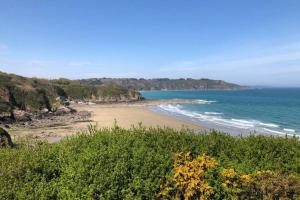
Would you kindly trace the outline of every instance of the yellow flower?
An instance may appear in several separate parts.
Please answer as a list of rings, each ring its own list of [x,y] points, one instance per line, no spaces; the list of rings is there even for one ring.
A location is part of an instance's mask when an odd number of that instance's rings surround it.
[[[261,171],[257,171],[255,175],[259,176],[265,174],[271,174],[269,175],[274,174],[271,170],[263,170]]]
[[[184,196],[185,199],[197,198],[199,199],[205,197],[204,199],[206,199],[214,193],[213,189],[205,180],[205,176],[209,169],[213,169],[218,165],[217,161],[210,157],[204,154],[196,157],[196,159],[192,160],[190,152],[184,154],[177,152],[175,156],[175,159],[173,173],[173,177],[172,177],[174,189],[181,192]],[[168,189],[161,193],[162,196],[167,196],[170,190]]]
[[[221,173],[221,175],[225,178],[232,178],[236,177],[237,174],[234,169],[223,169]]]
[[[244,184],[248,184],[252,182],[253,182],[252,177],[249,175],[243,175],[239,178],[241,178],[241,180]]]

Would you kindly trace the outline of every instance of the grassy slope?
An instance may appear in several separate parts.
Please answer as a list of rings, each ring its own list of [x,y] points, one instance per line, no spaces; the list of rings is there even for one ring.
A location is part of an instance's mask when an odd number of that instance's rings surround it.
[[[130,91],[120,86],[110,84],[106,85],[98,86],[80,83],[79,81],[73,81],[65,79],[54,80],[50,80],[33,78],[27,78],[19,76],[12,74],[8,74],[0,72],[0,112],[8,112],[16,108],[24,110],[37,111],[45,108],[50,109],[60,103],[55,100],[59,96],[72,99],[94,99],[100,97],[118,97],[122,96],[129,97],[130,95],[134,95],[135,91]]]
[[[94,85],[106,83],[112,83],[123,86],[127,88],[138,90],[160,90],[164,89],[173,90],[192,90],[221,89],[240,89],[245,87],[219,80],[201,79],[169,79],[165,78],[157,79],[143,79],[123,78],[119,78],[114,79],[110,78],[102,78],[98,79],[85,79],[80,82],[86,83],[95,84]]]
[[[279,171],[285,174],[291,174],[300,175],[300,148],[299,141],[293,138],[286,138],[259,136],[252,136],[243,138],[233,137],[217,133],[196,135],[188,131],[177,132],[170,129],[156,129],[134,128],[127,130],[116,128],[97,130],[91,128],[91,134],[83,134],[66,139],[58,144],[50,145],[45,143],[33,145],[24,145],[16,149],[0,149],[0,195],[4,199],[48,199],[52,198],[69,199],[134,199],[154,199],[159,191],[160,179],[171,172],[175,152],[179,151],[184,152],[191,151],[193,156],[204,153],[216,158],[222,167],[231,167],[246,173],[250,173],[259,170],[270,170]]]

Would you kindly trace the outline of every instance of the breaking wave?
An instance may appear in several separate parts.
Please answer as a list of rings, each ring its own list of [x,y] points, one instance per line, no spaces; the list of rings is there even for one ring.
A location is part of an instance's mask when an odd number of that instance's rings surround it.
[[[223,113],[215,112],[204,112],[204,114],[211,115],[223,115]]]
[[[295,130],[291,129],[281,129],[279,125],[271,123],[264,123],[260,121],[256,120],[236,119],[235,118],[229,119],[223,117],[223,113],[213,112],[203,112],[203,113],[192,111],[186,110],[180,105],[158,105],[157,108],[161,110],[169,113],[174,115],[181,116],[193,119],[193,121],[205,122],[209,122],[219,126],[230,128],[230,127],[235,128],[246,130],[249,130],[249,132],[255,131],[264,133],[268,133],[284,135],[291,133],[295,133]],[[201,100],[198,100],[199,102],[212,103],[212,101]]]
[[[207,104],[216,103],[216,101],[212,101],[208,100],[198,99],[199,100],[194,100],[193,103],[200,104]]]
[[[290,129],[284,128],[283,130],[287,132],[295,133],[295,130],[294,129]]]

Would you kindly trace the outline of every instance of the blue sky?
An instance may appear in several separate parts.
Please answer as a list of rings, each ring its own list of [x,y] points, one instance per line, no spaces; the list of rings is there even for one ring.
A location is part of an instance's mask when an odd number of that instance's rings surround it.
[[[179,78],[205,78],[220,79],[232,82],[249,85],[288,86],[300,86],[300,0],[249,0],[245,1],[195,0],[135,0],[81,1],[77,0],[67,1],[60,0],[42,1],[0,0],[0,70],[23,75],[51,78],[65,77],[74,79],[78,78],[99,77],[135,77],[154,78],[158,77]]]

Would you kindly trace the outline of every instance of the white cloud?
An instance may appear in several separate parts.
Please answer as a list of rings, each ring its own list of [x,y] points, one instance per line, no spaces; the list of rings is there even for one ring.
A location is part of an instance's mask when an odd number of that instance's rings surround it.
[[[159,70],[160,76],[164,76],[176,78],[184,77],[220,79],[232,82],[248,85],[262,85],[285,86],[300,86],[300,43],[295,43],[279,46],[259,47],[253,48],[254,47],[235,50],[231,50],[229,49],[222,51],[226,53],[221,53],[213,55],[201,56],[195,59],[178,61],[161,67]]]
[[[300,45],[296,46],[297,45],[287,46],[279,47],[271,49],[268,51],[262,52],[261,55],[251,55],[251,53],[247,56],[241,55],[240,52],[233,52],[232,54],[224,55],[219,55],[206,57],[202,57],[202,59],[189,60],[181,61],[176,62],[167,66],[163,66],[160,70],[161,72],[176,71],[180,72],[183,71],[188,71],[192,72],[195,71],[212,69],[214,70],[218,69],[219,70],[227,70],[240,69],[242,70],[247,67],[255,67],[259,66],[261,67],[274,65],[279,63],[296,62],[300,65]]]
[[[243,84],[286,85],[296,85],[300,86],[300,43],[289,44],[277,46],[265,46],[235,47],[235,49],[225,49],[214,54],[200,56],[194,59],[181,60],[159,67],[147,68],[151,63],[145,65],[144,61],[135,64],[132,67],[125,63],[112,64],[113,61],[100,64],[100,62],[81,59],[68,59],[54,60],[41,58],[23,59],[18,59],[14,57],[0,56],[0,70],[12,73],[15,73],[27,76],[34,76],[46,78],[56,78],[63,77],[70,78],[103,77],[132,77],[155,78],[159,77],[180,78],[205,78],[220,79]],[[5,45],[1,49],[8,49]]]

